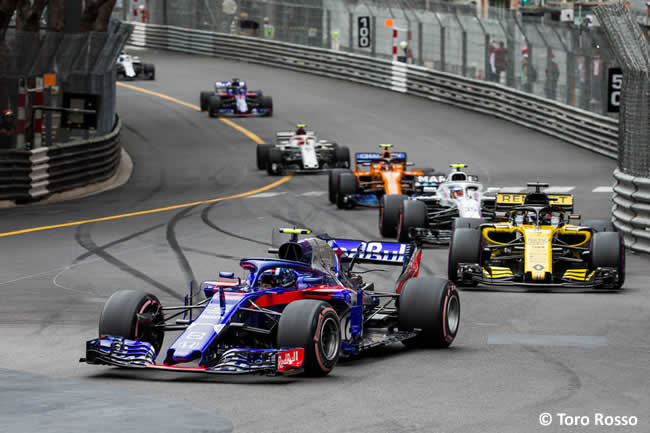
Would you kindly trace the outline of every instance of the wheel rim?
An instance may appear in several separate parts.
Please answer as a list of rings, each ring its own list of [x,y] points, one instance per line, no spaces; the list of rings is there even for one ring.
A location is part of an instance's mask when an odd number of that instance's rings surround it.
[[[334,360],[340,348],[340,340],[341,336],[338,324],[334,318],[328,316],[323,323],[321,328],[320,337],[321,348],[324,356],[328,361]]]
[[[452,295],[448,302],[446,315],[447,319],[447,327],[450,333],[450,334],[454,335],[457,331],[460,319],[460,304],[457,295]]]

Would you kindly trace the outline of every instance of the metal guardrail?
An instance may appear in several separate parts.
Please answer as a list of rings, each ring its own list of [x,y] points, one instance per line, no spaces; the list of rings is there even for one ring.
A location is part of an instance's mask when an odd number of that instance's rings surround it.
[[[495,116],[547,134],[614,159],[618,158],[618,121],[613,119],[509,88],[498,84],[471,79],[418,66],[369,57],[361,55],[269,40],[176,27],[147,24],[136,24],[130,40],[133,45],[206,55],[257,63],[346,80],[418,96]]]
[[[617,184],[614,188],[614,205],[612,211],[614,225],[624,236],[626,247],[637,252],[650,253],[650,179],[641,177],[635,177],[624,173],[617,169],[614,172],[614,176],[617,180]]]
[[[66,191],[86,185],[103,181],[115,175],[120,163],[121,151],[120,135],[121,121],[118,117],[112,132],[105,136],[86,140],[79,140],[57,145],[30,150],[16,150],[0,151],[0,200],[11,200],[22,203],[38,200],[55,193]]]

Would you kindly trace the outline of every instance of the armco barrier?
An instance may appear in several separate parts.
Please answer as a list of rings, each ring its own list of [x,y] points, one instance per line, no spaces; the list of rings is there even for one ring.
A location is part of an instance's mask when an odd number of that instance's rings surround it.
[[[627,247],[637,252],[650,253],[650,179],[630,176],[616,169],[613,176],[617,179],[617,184],[614,188],[614,204],[612,212],[614,224],[619,231],[623,233]]]
[[[475,80],[418,66],[349,53],[249,37],[239,36],[168,26],[136,24],[129,43],[136,45],[240,60],[337,78],[423,97],[502,118],[539,131],[612,158],[617,159],[618,121],[493,83]]]
[[[27,202],[41,199],[51,194],[69,190],[108,179],[115,174],[119,166],[121,154],[121,145],[120,140],[121,122],[118,118],[112,132],[106,136],[85,140],[77,140],[67,143],[30,150],[16,150],[0,151],[0,200],[12,200],[18,202]]]

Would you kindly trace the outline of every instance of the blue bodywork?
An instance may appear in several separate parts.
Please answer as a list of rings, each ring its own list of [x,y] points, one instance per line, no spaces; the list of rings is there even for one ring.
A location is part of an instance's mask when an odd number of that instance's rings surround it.
[[[209,373],[252,373],[276,374],[277,354],[297,348],[276,348],[273,340],[258,347],[248,347],[238,339],[241,332],[252,330],[269,336],[287,304],[300,299],[318,299],[329,303],[346,322],[347,335],[342,340],[342,353],[348,355],[356,354],[364,348],[364,309],[376,307],[380,300],[371,292],[366,292],[349,279],[344,270],[350,261],[402,266],[402,280],[411,276],[406,275],[417,247],[413,245],[388,242],[366,242],[355,240],[337,240],[328,238],[303,240],[297,243],[301,257],[297,260],[284,260],[268,258],[241,259],[240,265],[247,273],[246,279],[226,281],[205,281],[201,287],[207,298],[204,307],[198,316],[189,322],[184,330],[168,348],[162,365],[155,365],[157,354],[152,344],[122,337],[105,335],[87,342],[86,362],[93,364],[106,364],[124,367],[171,369],[186,368]],[[289,276],[290,286],[264,287],[265,280],[282,277]],[[197,367],[174,367],[194,361]],[[246,339],[249,344],[253,341],[264,342],[260,339]],[[231,273],[222,273],[230,277]]]

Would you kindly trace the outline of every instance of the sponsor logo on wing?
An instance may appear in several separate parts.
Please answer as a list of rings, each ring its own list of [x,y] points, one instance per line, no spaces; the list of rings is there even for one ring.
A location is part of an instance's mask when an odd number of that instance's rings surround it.
[[[279,352],[277,356],[277,371],[290,371],[297,368],[301,367],[304,359],[304,348],[297,348],[293,349]]]
[[[342,255],[347,258],[351,258],[357,256],[357,259],[390,262],[403,262],[407,248],[407,244],[388,243],[376,242],[362,242],[356,246],[346,245],[341,242],[330,241],[330,245],[333,249],[342,251]]]

